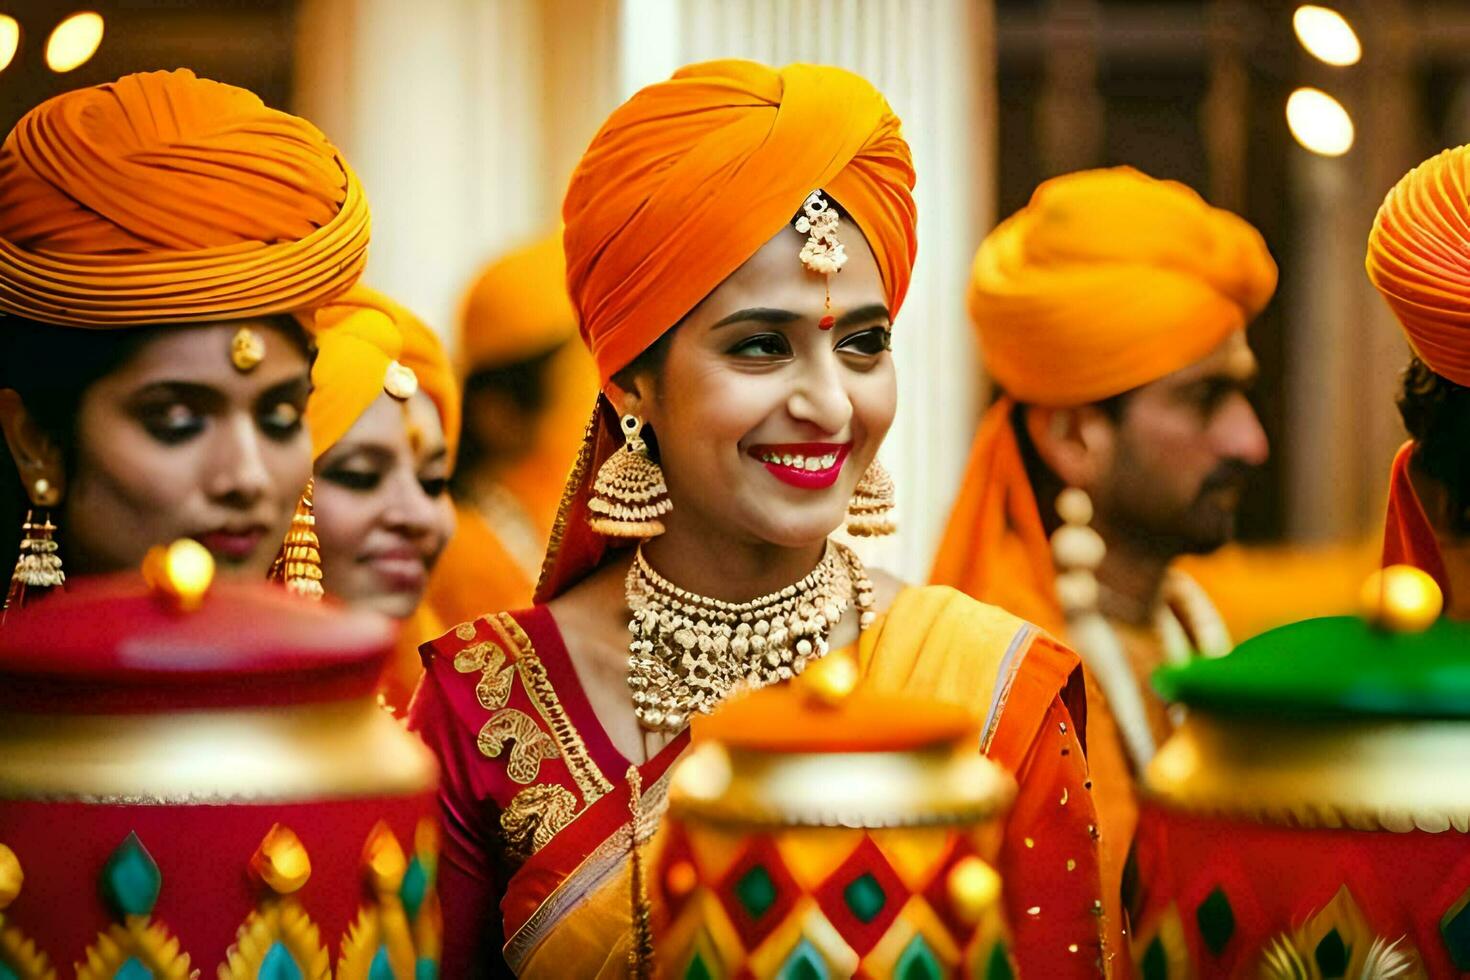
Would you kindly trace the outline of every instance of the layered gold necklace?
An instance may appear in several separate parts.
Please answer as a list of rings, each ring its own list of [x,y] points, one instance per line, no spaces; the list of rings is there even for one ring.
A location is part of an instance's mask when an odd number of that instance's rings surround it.
[[[805,578],[790,586],[745,603],[731,603],[689,592],[666,580],[648,564],[640,544],[625,581],[627,601],[631,611],[628,682],[637,719],[645,729],[673,734],[682,729],[695,712],[707,713],[739,687],[763,687],[798,675],[807,663],[828,653],[828,635],[852,603],[857,606],[860,630],[875,621],[873,587],[860,559],[848,547],[829,541],[821,562]]]

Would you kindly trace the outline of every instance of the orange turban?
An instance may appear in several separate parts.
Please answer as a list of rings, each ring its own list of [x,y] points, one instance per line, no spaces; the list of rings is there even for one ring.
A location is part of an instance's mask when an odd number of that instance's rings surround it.
[[[321,308],[307,325],[316,335],[318,351],[311,372],[313,386],[304,419],[312,438],[313,459],[317,459],[346,435],[357,420],[385,392],[405,400],[421,389],[439,410],[451,461],[456,453],[460,422],[459,392],[450,363],[439,338],[409,310],[375,290],[359,285],[338,300]]]
[[[460,319],[460,356],[465,375],[486,368],[509,364],[547,353],[572,338],[576,332],[576,316],[566,292],[566,269],[560,233],[554,233],[497,259],[480,272],[465,300]]]
[[[974,262],[968,301],[989,372],[1009,395],[1024,403],[1070,407],[1097,401],[1146,384],[1197,361],[1259,313],[1274,292],[1278,272],[1260,234],[1240,217],[1210,205],[1181,183],[1156,180],[1128,167],[1073,173],[1039,185],[1028,205],[997,227],[981,245]]]
[[[644,88],[613,112],[595,137],[573,174],[563,208],[567,284],[580,328],[604,383],[664,334],[793,219],[812,190],[823,189],[862,230],[875,257],[892,315],[897,315],[907,291],[916,250],[916,213],[912,195],[915,170],[898,119],[872,84],[842,69],[801,64],[775,69],[748,61],[725,60],[685,66],[667,81]],[[616,416],[601,398],[565,495],[536,597],[541,602],[560,593],[602,562],[606,542],[585,527],[589,485],[599,465],[622,444]]]
[[[1366,265],[1368,275],[1399,320],[1413,350],[1431,370],[1457,384],[1470,387],[1470,145],[1447,150],[1415,167],[1389,191],[1375,218],[1369,237]]]
[[[573,173],[563,209],[568,287],[583,336],[605,381],[653,343],[793,219],[811,190],[824,189],[861,228],[876,258],[893,315],[902,307],[916,251],[913,163],[898,120],[881,94],[866,80],[838,68],[794,64],[778,70],[747,61],[725,60],[682,67],[670,80],[644,88],[611,114]]]
[[[306,120],[266,107],[253,93],[180,70],[129,75],[113,83],[77,90],[49,100],[23,116],[0,148],[0,311],[55,324],[98,328],[253,317],[312,308],[348,290],[362,272],[369,236],[368,208],[359,184],[336,149]]]
[[[941,544],[932,577],[1057,631],[1065,625],[1053,590],[1054,571],[1040,511],[1024,467],[1011,416],[1017,402],[1053,407],[1081,406],[1123,393],[1197,362],[1261,311],[1274,292],[1278,272],[1260,234],[1240,217],[1211,206],[1183,184],[1153,179],[1129,167],[1066,174],[1041,184],[1026,207],[999,225],[982,243],[973,266],[969,303],[987,368],[1005,392],[981,421],[963,484]]]

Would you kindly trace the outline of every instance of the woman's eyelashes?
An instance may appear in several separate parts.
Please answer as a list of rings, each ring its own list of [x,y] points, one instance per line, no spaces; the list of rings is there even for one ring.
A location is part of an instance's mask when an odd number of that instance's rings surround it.
[[[322,478],[344,488],[359,492],[369,492],[375,490],[381,483],[383,476],[381,471],[374,469],[365,469],[357,466],[343,465],[327,468],[322,474]]]
[[[886,327],[873,327],[849,335],[842,339],[836,348],[839,352],[867,356],[876,356],[892,349],[892,331]]]
[[[448,481],[445,477],[421,477],[419,481],[424,493],[431,498],[437,498],[447,491]]]
[[[142,402],[135,410],[136,416],[144,428],[154,439],[166,445],[175,445],[185,442],[201,433],[205,426],[205,416],[183,401]]]
[[[776,332],[765,332],[743,338],[728,349],[728,353],[734,356],[753,359],[774,359],[791,357],[794,353],[792,343],[785,334]],[[877,326],[844,335],[833,347],[839,353],[869,357],[879,355],[891,349],[891,329],[884,326]]]
[[[282,400],[263,407],[257,416],[257,422],[264,433],[269,437],[279,441],[284,441],[293,437],[301,430],[303,422],[303,408],[288,400]]]

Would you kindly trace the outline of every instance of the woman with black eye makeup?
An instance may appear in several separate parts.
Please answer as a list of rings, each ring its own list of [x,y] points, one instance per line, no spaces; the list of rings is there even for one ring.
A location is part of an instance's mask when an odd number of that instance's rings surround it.
[[[312,331],[319,311],[351,289],[362,272],[369,234],[367,205],[358,182],[338,152],[310,122],[269,108],[250,92],[177,71],[139,74],[61,95],[26,113],[0,147],[0,425],[14,466],[0,466],[0,536],[19,559],[6,602],[12,606],[73,576],[136,568],[150,547],[190,536],[209,548],[222,572],[264,578],[276,556],[311,468],[310,441],[303,424],[310,381]]]
[[[456,525],[453,505],[447,490],[460,430],[459,390],[445,350],[433,332],[405,307],[361,285],[337,303],[325,319],[343,318],[340,326],[329,322],[319,332],[319,349],[312,373],[313,389],[305,414],[314,454],[314,517],[326,595],[404,621],[399,653],[391,662],[380,689],[388,704],[404,708],[421,672],[416,644],[444,629],[420,603],[427,581]]]

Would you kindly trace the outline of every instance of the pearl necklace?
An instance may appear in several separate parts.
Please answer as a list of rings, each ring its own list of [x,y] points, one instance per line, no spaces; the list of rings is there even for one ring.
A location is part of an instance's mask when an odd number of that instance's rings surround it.
[[[795,584],[745,603],[730,603],[685,591],[659,575],[647,562],[640,544],[624,584],[631,613],[628,680],[636,717],[645,729],[670,733],[680,732],[694,712],[707,713],[740,687],[763,687],[798,675],[810,661],[827,654],[830,630],[839,622],[851,601],[858,608],[860,630],[874,622],[874,589],[857,554],[838,542],[829,542],[822,559],[811,573]]]

